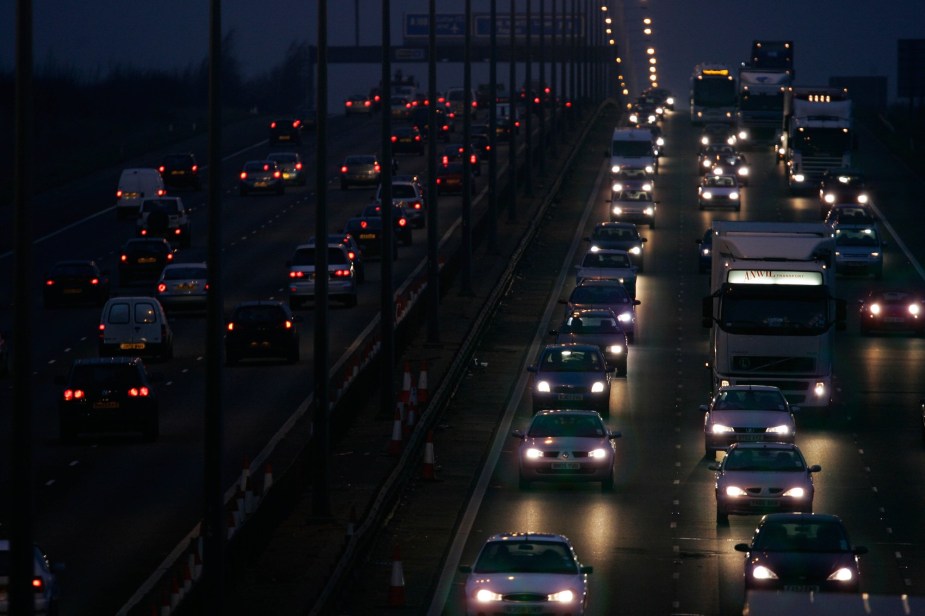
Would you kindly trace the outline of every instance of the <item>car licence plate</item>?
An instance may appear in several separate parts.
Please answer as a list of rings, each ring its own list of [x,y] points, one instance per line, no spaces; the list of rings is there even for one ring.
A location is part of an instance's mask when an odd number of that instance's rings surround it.
[[[141,342],[134,343],[120,343],[120,350],[141,350],[145,348],[145,343]]]
[[[147,264],[154,263],[156,262],[156,258],[152,257],[143,257],[137,259],[137,263],[142,264]]]
[[[757,433],[751,433],[749,434],[745,434],[737,435],[736,438],[739,441],[758,441],[763,440],[765,434]]]
[[[763,508],[764,507],[776,507],[780,506],[780,501],[776,499],[752,499],[748,502],[750,506]]]
[[[784,591],[807,592],[819,592],[819,585],[784,585]]]
[[[66,288],[68,289],[63,289],[62,293],[65,294],[78,294],[82,293],[82,289],[78,288]]]
[[[904,322],[905,319],[902,317],[884,317],[882,322],[889,323],[900,323]]]
[[[566,393],[560,393],[556,396],[558,400],[573,401],[579,401],[583,399],[582,394]]]
[[[360,234],[358,239],[367,240],[376,239],[376,234]]]
[[[580,464],[577,462],[554,462],[550,465],[552,469],[561,470],[577,470],[580,468]]]
[[[172,170],[171,173],[171,175],[182,175],[186,172],[182,170]]]
[[[265,181],[256,181],[254,184],[255,187],[267,187],[268,185],[269,184]]]
[[[119,408],[120,405],[118,401],[100,401],[93,404],[93,409],[112,409]]]

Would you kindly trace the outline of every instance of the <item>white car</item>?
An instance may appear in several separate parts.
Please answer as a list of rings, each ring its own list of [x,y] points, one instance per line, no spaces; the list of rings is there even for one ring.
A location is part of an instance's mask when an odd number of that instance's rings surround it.
[[[632,222],[646,224],[651,228],[655,229],[655,218],[657,202],[653,199],[651,191],[624,188],[620,193],[612,193],[611,212],[610,218],[612,222]]]
[[[708,469],[715,471],[716,523],[727,523],[729,514],[752,515],[785,512],[812,513],[814,490],[812,474],[822,470],[819,465],[808,466],[799,448],[794,443],[736,443],[729,448],[721,463],[709,464]]]
[[[600,481],[602,491],[613,490],[614,450],[613,439],[618,438],[621,433],[608,430],[599,414],[590,410],[543,410],[534,415],[526,431],[514,429],[510,435],[520,440],[519,451],[519,486],[527,489],[532,481]]]
[[[156,287],[156,297],[166,310],[187,308],[194,310],[205,310],[207,302],[208,282],[208,268],[205,262],[198,262],[194,263],[172,263],[166,266],[159,277]]]
[[[163,307],[157,299],[145,296],[120,296],[109,299],[102,308],[98,332],[98,353],[100,357],[123,355],[146,357],[154,357],[165,360],[173,358],[173,334]]]
[[[461,565],[459,571],[468,575],[465,584],[466,612],[468,616],[483,614],[531,614],[580,615],[585,613],[588,601],[588,576],[594,569],[590,566],[584,566],[579,562],[569,539],[562,535],[539,533],[506,533],[489,536],[472,565]]]
[[[699,410],[704,413],[704,443],[706,456],[712,456],[716,450],[723,450],[736,442],[794,442],[796,431],[794,413],[800,407],[791,407],[785,397],[777,387],[758,385],[735,385],[721,387],[708,405],[700,405]]]
[[[342,243],[327,243],[328,269],[328,293],[330,298],[339,300],[349,307],[357,306],[357,276],[353,261],[350,257],[348,250]],[[296,310],[306,301],[313,301],[315,296],[315,271],[316,249],[314,245],[305,244],[297,246],[291,259],[287,262],[289,301],[290,308]]]
[[[739,212],[741,205],[740,185],[735,175],[721,175],[707,174],[701,178],[698,188],[698,207],[702,210],[708,207],[730,207]]]
[[[583,279],[602,279],[615,280],[624,286],[631,297],[635,298],[636,292],[637,267],[633,265],[628,252],[624,250],[610,249],[600,249],[598,250],[589,250],[582,258],[581,262],[576,267],[576,285],[580,284]]]

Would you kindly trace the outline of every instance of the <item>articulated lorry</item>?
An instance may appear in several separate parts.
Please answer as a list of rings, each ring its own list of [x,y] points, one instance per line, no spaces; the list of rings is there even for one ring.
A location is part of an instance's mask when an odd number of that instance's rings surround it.
[[[823,87],[808,88],[796,87],[789,90],[785,98],[784,121],[779,152],[787,166],[788,183],[792,193],[817,191],[823,173],[828,169],[851,166],[856,140],[853,126],[852,103],[846,89]]]
[[[806,408],[828,408],[832,395],[834,331],[845,327],[846,312],[844,300],[835,298],[835,246],[831,228],[821,223],[722,221],[713,220],[711,294],[702,300],[702,325],[711,328],[710,362],[714,390],[721,385],[751,384],[772,385],[780,388],[791,403]]]
[[[738,94],[736,114],[736,130],[738,147],[745,149],[763,146],[775,146],[779,141],[779,134],[783,123],[785,94],[792,86],[792,76],[788,69],[756,68],[744,64],[738,70]]]

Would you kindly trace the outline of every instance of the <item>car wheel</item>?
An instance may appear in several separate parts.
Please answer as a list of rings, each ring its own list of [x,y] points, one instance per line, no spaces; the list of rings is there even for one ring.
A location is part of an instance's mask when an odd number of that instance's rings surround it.
[[[728,513],[724,512],[717,508],[716,513],[716,524],[728,524]]]
[[[611,471],[607,477],[601,482],[601,488],[602,492],[612,492],[614,488],[614,478],[612,468]]]
[[[628,372],[628,367],[626,363],[621,363],[617,368],[616,373],[617,371],[617,375],[622,377],[626,377]]]
[[[519,482],[518,484],[520,489],[523,490],[529,489],[531,485],[530,481],[526,479],[521,475],[519,478]]]

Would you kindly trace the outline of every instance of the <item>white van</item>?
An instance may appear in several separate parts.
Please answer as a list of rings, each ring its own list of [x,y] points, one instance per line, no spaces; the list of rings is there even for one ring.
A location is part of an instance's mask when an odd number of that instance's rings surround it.
[[[156,168],[129,168],[122,171],[117,187],[116,195],[117,199],[116,206],[117,218],[138,216],[140,203],[145,199],[164,196],[166,191],[161,174]]]
[[[647,128],[638,128],[624,127],[614,129],[611,147],[609,153],[612,173],[616,174],[628,168],[635,169],[643,169],[650,174],[657,174],[658,170],[656,148],[651,130]]]
[[[100,357],[124,355],[170,359],[173,355],[173,334],[167,320],[165,310],[157,299],[144,296],[111,297],[103,307],[100,317],[98,351]]]

